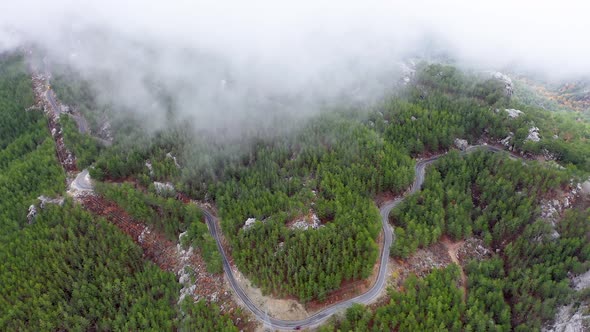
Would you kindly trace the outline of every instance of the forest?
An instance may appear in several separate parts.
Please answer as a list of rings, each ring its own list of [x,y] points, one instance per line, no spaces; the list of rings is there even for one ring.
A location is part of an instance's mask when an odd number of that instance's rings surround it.
[[[454,138],[465,138],[473,145],[482,140],[496,142],[514,132],[511,143],[517,149],[532,153],[548,150],[569,170],[568,176],[589,170],[590,150],[585,142],[590,136],[588,125],[570,121],[567,117],[521,105],[503,92],[504,84],[461,71],[451,66],[423,63],[418,66],[414,84],[363,110],[338,110],[321,113],[288,134],[268,139],[252,139],[242,143],[222,145],[198,136],[186,124],[174,122],[173,110],[168,128],[147,135],[140,125],[113,116],[111,122],[117,133],[112,147],[92,155],[96,161],[90,175],[99,180],[123,180],[131,178],[147,188],[155,181],[172,182],[177,189],[197,199],[214,202],[219,210],[222,229],[231,246],[231,253],[238,268],[267,293],[295,296],[304,302],[325,297],[344,282],[366,278],[378,254],[377,241],[380,230],[379,214],[373,202],[374,196],[387,191],[395,195],[404,192],[413,180],[414,158],[452,149]],[[428,245],[447,232],[456,238],[478,234],[492,240],[519,226],[525,219],[512,220],[504,229],[483,230],[485,215],[478,219],[477,226],[465,220],[466,211],[475,204],[466,198],[465,186],[456,188],[460,205],[450,213],[459,223],[447,231],[443,215],[432,214],[431,224],[419,225],[415,222],[408,228],[400,228],[400,240],[393,249],[395,255],[405,257],[419,246]],[[144,218],[172,237],[188,229],[197,234],[206,234],[200,221],[190,223],[179,214],[169,213],[165,216],[153,213],[154,199],[124,187],[103,192],[127,208],[132,215]],[[439,211],[444,208],[443,189],[434,185],[427,190],[426,210]],[[65,88],[57,91],[64,100],[83,100],[89,89],[81,82],[79,88]],[[314,218],[319,218],[320,228],[302,231],[291,226],[298,221]],[[539,127],[543,139],[539,142],[524,141],[531,125]],[[514,120],[500,109],[522,108],[524,115]],[[202,247],[214,249],[206,235],[198,235]],[[257,222],[245,229],[245,221],[253,217]],[[93,100],[78,107],[83,111],[97,101]],[[114,105],[95,106],[103,113]],[[160,198],[159,207],[175,204]],[[491,160],[481,168],[493,165]],[[537,190],[547,190],[548,185]]]
[[[449,153],[429,168],[422,191],[407,198],[391,215],[391,221],[395,227],[396,238],[391,253],[399,257],[406,257],[418,248],[430,245],[445,235],[457,240],[474,236],[481,238],[495,253],[491,259],[469,261],[464,267],[468,282],[466,303],[462,301],[458,281],[458,269],[454,264],[443,270],[435,270],[424,279],[417,279],[411,274],[401,290],[390,290],[389,304],[371,310],[362,306],[353,307],[347,310],[344,319],[327,326],[323,330],[360,331],[398,330],[403,331],[429,330],[474,331],[538,331],[544,323],[554,318],[558,306],[581,297],[570,288],[570,274],[581,274],[590,268],[590,246],[588,239],[590,228],[590,210],[576,209],[569,211],[554,229],[548,222],[539,218],[539,198],[569,183],[570,172],[539,163],[508,159],[505,155],[481,151],[464,156],[456,152]]]
[[[219,308],[212,304],[186,302],[177,306],[180,285],[173,274],[165,272],[143,259],[142,250],[117,228],[103,219],[92,216],[67,198],[63,206],[47,204],[41,209],[37,196],[44,195],[51,197],[64,196],[65,175],[56,157],[54,142],[50,135],[44,115],[40,110],[26,110],[34,103],[30,77],[22,58],[17,56],[2,56],[0,62],[0,175],[0,285],[0,331],[156,330],[161,331],[179,330],[184,331],[204,330],[237,331],[228,316],[219,314]],[[29,221],[27,217],[30,204],[37,204],[37,215]]]
[[[221,271],[220,257],[198,210],[189,212],[170,196],[155,194],[153,181],[169,182],[192,198],[213,203],[219,211],[223,233],[229,242],[235,265],[266,293],[294,297],[303,302],[322,300],[345,282],[367,278],[379,253],[377,240],[381,230],[380,217],[373,199],[381,194],[402,195],[413,181],[415,159],[449,151],[446,155],[428,169],[422,191],[408,197],[389,217],[397,235],[390,254],[402,260],[419,248],[430,246],[445,235],[454,240],[477,237],[497,253],[489,260],[468,262],[463,268],[469,282],[466,302],[458,285],[459,268],[454,265],[435,271],[423,279],[409,277],[402,288],[389,290],[390,303],[371,309],[356,304],[346,312],[344,319],[327,324],[323,330],[360,331],[400,330],[517,331],[539,330],[543,323],[553,318],[557,306],[577,296],[569,289],[568,276],[588,270],[588,210],[570,211],[554,229],[539,219],[539,199],[590,172],[590,129],[587,123],[578,121],[575,114],[544,110],[507,95],[501,82],[446,65],[421,63],[417,67],[413,83],[366,109],[323,111],[285,135],[221,144],[196,135],[187,124],[171,121],[167,128],[152,133],[133,120],[117,118],[111,105],[102,105],[87,96],[90,90],[83,85],[56,89],[60,99],[77,105],[83,114],[95,108],[109,115],[115,136],[112,147],[103,148],[90,144],[89,137],[77,134],[69,120],[64,120],[67,142],[90,164],[93,178],[108,182],[97,186],[100,193],[124,207],[130,214],[156,227],[172,239],[186,231],[182,245],[192,244],[202,249],[210,271]],[[507,155],[478,151],[464,156],[453,149],[454,138],[466,139],[470,144],[496,144],[507,137],[511,147],[528,159],[541,154],[552,155],[564,169],[551,163],[510,160]],[[304,230],[293,225],[317,218],[319,226]],[[531,127],[538,127],[541,141],[526,140]],[[522,116],[509,118],[506,108],[522,109]],[[204,304],[194,304],[184,311],[201,312]],[[101,126],[99,115],[89,121],[95,128]],[[12,149],[27,148],[28,141],[22,141]],[[109,183],[134,180],[134,185]],[[245,220],[256,220],[246,228]]]
[[[517,233],[537,215],[535,211],[539,203],[538,197],[567,184],[571,176],[570,172],[558,170],[535,162],[530,162],[523,166],[521,160],[511,160],[501,154],[479,151],[470,154],[464,158],[454,151],[437,161],[427,173],[422,191],[409,197],[396,209],[392,211],[391,220],[396,227],[396,240],[391,250],[392,255],[405,258],[419,247],[424,247],[439,241],[441,235],[446,234],[453,240],[460,240],[474,235],[483,239],[487,245],[497,248],[515,233]]]
[[[222,273],[221,255],[218,250],[214,239],[209,233],[208,229],[204,222],[202,211],[194,204],[187,204],[171,196],[175,193],[157,192],[152,183],[146,192],[130,183],[97,183],[94,190],[104,197],[115,202],[133,217],[152,226],[158,231],[164,234],[172,241],[176,241],[181,233],[185,233],[181,240],[185,248],[191,245],[200,249],[207,266],[208,271],[212,273]]]

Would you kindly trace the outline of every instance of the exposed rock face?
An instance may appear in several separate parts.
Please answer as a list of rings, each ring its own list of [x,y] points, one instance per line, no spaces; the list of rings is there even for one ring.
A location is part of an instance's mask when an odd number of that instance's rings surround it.
[[[573,279],[574,289],[579,290],[577,291],[582,290],[587,288],[590,287],[590,270],[583,274],[578,276]]]
[[[590,315],[585,314],[587,307],[583,305],[580,306],[575,310],[571,304],[566,306],[561,307],[557,312],[555,321],[553,325],[549,327],[543,327],[541,331],[546,332],[575,332],[588,331],[590,328]]]
[[[551,200],[547,199],[540,201],[541,213],[541,218],[547,221],[554,229],[552,236],[553,239],[559,238],[560,234],[555,231],[556,224],[558,223],[561,215],[564,210],[571,207],[576,198],[579,197],[581,190],[581,184],[575,185],[571,184],[571,190],[570,190],[562,194],[559,199],[553,199]]]
[[[33,223],[35,218],[37,214],[37,210],[35,206],[36,205],[31,205],[28,209],[27,220],[28,218],[28,224],[32,224]]]
[[[113,138],[112,134],[111,125],[109,121],[107,120],[105,120],[101,127],[100,127],[98,135],[102,138],[108,141],[112,142]]]
[[[469,146],[469,145],[468,141],[463,139],[457,138],[454,141],[455,146],[462,151],[465,151]]]
[[[157,194],[160,195],[173,195],[175,192],[175,188],[172,184],[168,182],[164,183],[158,182],[154,182],[154,186]]]
[[[590,194],[590,180],[588,180],[581,184],[581,189],[582,193],[586,194]]]
[[[514,137],[514,133],[513,132],[509,132],[509,135],[500,141],[500,143],[504,146],[509,148],[509,150],[512,150],[513,146],[512,145],[512,138]]]
[[[317,229],[321,227],[321,224],[320,220],[316,214],[314,213],[312,216],[310,221],[306,220],[305,219],[296,221],[292,226],[292,229],[298,229],[307,230],[311,228],[312,229]]]
[[[491,257],[491,252],[484,244],[483,240],[476,238],[468,238],[465,242],[458,250],[457,257],[462,263],[467,262],[472,259],[480,260],[480,261]]]
[[[511,97],[513,93],[514,89],[513,83],[510,77],[500,72],[493,72],[492,75],[493,78],[505,84],[505,92],[506,96]]]
[[[548,161],[552,161],[556,160],[556,156],[552,153],[546,149],[542,149],[542,156]],[[562,166],[556,163],[553,166],[560,169],[564,169]]]
[[[153,167],[150,160],[146,160],[145,165],[148,168],[150,176],[154,176]]]
[[[184,287],[180,290],[178,304],[182,303],[182,302],[186,296],[193,296],[196,286],[191,279],[191,273],[190,258],[193,254],[193,247],[191,246],[186,250],[182,248],[180,244],[182,241],[182,237],[188,232],[184,232],[179,235],[179,244],[177,244],[177,251],[180,263],[180,265],[176,273],[179,279],[179,283]]]
[[[142,231],[140,234],[138,238],[138,241],[140,244],[144,242],[146,238],[151,232],[150,228],[147,225]]]
[[[39,196],[38,198],[40,202],[40,207],[41,209],[45,208],[45,205],[48,204],[55,204],[61,206],[63,206],[64,202],[64,198],[52,198],[54,199],[41,195],[43,196]]]
[[[407,62],[401,62],[399,65],[402,75],[402,81],[404,85],[406,85],[410,83],[414,77],[415,75],[415,69],[416,65],[414,61],[412,60],[411,60],[406,63]]]
[[[173,159],[174,163],[177,168],[180,168],[180,166],[178,162],[177,163],[177,158],[174,156],[173,156],[170,152],[166,154],[166,157],[169,158]]]
[[[523,112],[519,110],[515,109],[505,109],[505,112],[509,114],[507,115],[511,118],[516,118],[523,114]]]
[[[248,218],[245,222],[243,229],[246,230],[252,227],[256,221],[256,219],[254,218]]]
[[[541,139],[541,138],[539,134],[539,128],[534,126],[529,129],[529,133],[525,141],[539,142]]]
[[[590,328],[590,315],[588,315],[588,303],[583,303],[576,308],[575,308],[573,304],[565,305],[560,307],[556,315],[555,320],[551,326],[545,327],[541,331],[548,332],[569,332],[588,331]],[[572,279],[573,287],[576,291],[580,291],[590,287],[590,271],[587,272]]]

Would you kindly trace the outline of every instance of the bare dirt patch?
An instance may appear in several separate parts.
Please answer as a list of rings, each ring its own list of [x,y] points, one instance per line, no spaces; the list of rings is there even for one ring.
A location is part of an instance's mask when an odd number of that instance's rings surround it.
[[[491,257],[492,250],[486,246],[482,239],[473,237],[463,241],[462,246],[458,247],[456,252],[456,256],[462,266],[463,266],[472,259],[475,259],[480,261]]]
[[[453,263],[449,255],[446,247],[440,242],[427,247],[419,249],[407,259],[402,259],[390,258],[388,264],[388,277],[386,289],[394,289],[400,291],[403,289],[403,285],[408,276],[412,274],[420,278],[423,278],[435,269],[443,268]],[[389,295],[384,291],[378,299],[370,305],[370,308],[375,309],[379,306],[385,305],[389,303],[390,299]]]
[[[294,320],[303,319],[309,316],[309,314],[303,305],[295,299],[281,299],[263,294],[261,289],[254,286],[250,280],[244,275],[243,275],[235,265],[232,256],[231,247],[222,232],[219,232],[219,237],[221,241],[224,252],[225,252],[235,278],[238,283],[251,301],[262,310],[267,312],[270,317],[287,320]],[[241,300],[231,291],[234,302],[241,304]],[[215,208],[209,205],[210,211],[216,212]],[[216,219],[220,230],[219,219]]]
[[[272,297],[267,295],[263,295],[261,289],[254,286],[252,284],[236,267],[231,267],[235,278],[250,300],[258,307],[267,312],[270,317],[286,320],[297,320],[304,319],[309,316],[309,314],[301,303],[293,299],[281,299]],[[240,301],[236,296],[234,301]]]
[[[458,252],[460,248],[464,245],[465,241],[452,242],[447,236],[444,236],[440,242],[447,248],[447,252],[453,263],[457,264],[459,266],[461,275],[461,286],[463,293],[463,300],[466,301],[467,293],[467,277],[465,273],[462,265],[458,257]]]
[[[411,274],[413,274],[420,278],[424,277],[433,270],[439,268],[443,268],[452,263],[452,261],[445,246],[440,242],[425,248],[419,249],[408,258],[403,260],[390,258],[389,264],[392,266],[392,272],[387,284],[395,289],[400,289],[407,277]]]
[[[183,287],[181,291],[181,298],[189,296],[196,300],[202,299],[219,305],[221,312],[229,314],[234,322],[238,327],[251,329],[256,323],[244,312],[238,309],[238,305],[234,300],[231,292],[225,281],[223,274],[214,274],[207,272],[205,263],[198,249],[193,248],[185,250],[177,243],[169,240],[164,236],[143,223],[131,217],[115,203],[95,195],[79,196],[80,203],[89,211],[96,215],[104,217],[128,235],[143,249],[145,258],[153,262],[163,270],[175,273]]]
[[[374,199],[375,202],[378,207],[380,207],[386,202],[394,200],[396,198],[400,196],[395,194],[391,192],[383,192],[378,194],[377,194]]]

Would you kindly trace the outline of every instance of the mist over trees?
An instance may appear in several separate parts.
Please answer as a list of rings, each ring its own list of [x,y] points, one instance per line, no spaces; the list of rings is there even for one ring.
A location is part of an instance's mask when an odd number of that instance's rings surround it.
[[[524,176],[518,186],[534,191],[522,200],[512,200],[511,207],[530,212],[535,208],[533,196],[565,181],[566,177],[586,169],[590,154],[584,153],[587,128],[569,121],[566,115],[529,111],[520,119],[510,119],[502,109],[514,106],[506,94],[503,85],[494,80],[458,70],[450,66],[423,63],[418,65],[414,84],[397,94],[360,112],[346,109],[317,116],[289,134],[255,140],[239,145],[209,144],[185,126],[177,124],[150,137],[127,123],[123,134],[115,138],[114,145],[100,154],[91,173],[97,179],[117,179],[133,177],[146,187],[153,181],[172,181],[177,189],[201,199],[214,201],[219,209],[222,228],[232,247],[232,255],[237,266],[258,286],[268,293],[296,296],[304,302],[325,297],[344,282],[367,278],[378,253],[376,240],[380,229],[379,216],[372,200],[376,194],[384,192],[402,193],[413,181],[414,156],[443,151],[452,148],[454,138],[464,138],[475,144],[480,138],[498,142],[512,132],[527,131],[533,121],[545,137],[554,132],[563,133],[574,132],[566,144],[555,144],[556,157],[572,171],[547,176],[543,167],[538,166],[541,178]],[[400,225],[392,254],[404,257],[419,247],[435,242],[446,232],[456,239],[474,235],[491,238],[490,244],[529,220],[522,215],[520,221],[511,220],[508,228],[485,231],[483,218],[494,218],[487,215],[477,219],[471,209],[475,207],[466,186],[476,180],[465,171],[459,187],[448,192],[442,189],[456,183],[435,185],[439,179],[436,172],[429,172],[422,196],[409,197],[409,203],[423,196],[421,211],[431,211],[428,218],[430,224],[420,224],[418,216]],[[184,223],[181,217],[163,223],[160,215],[155,215],[161,227],[169,227],[171,236],[187,229],[198,239],[206,233],[201,222]],[[143,198],[130,205],[126,202],[138,195],[123,186],[113,198],[137,213],[151,204]],[[481,186],[493,167],[499,167],[501,157],[495,156],[469,166],[458,164],[451,167],[481,170]],[[515,147],[530,151],[542,149],[546,140],[527,142],[517,134],[511,141]],[[322,227],[306,231],[292,228],[292,223],[316,215]],[[449,200],[458,204],[446,217],[442,212]],[[502,193],[506,186],[496,188],[490,184],[485,190]],[[179,157],[180,170],[167,155],[170,154]],[[576,149],[576,159],[567,159],[568,149]],[[257,221],[248,230],[244,226],[249,217]],[[213,249],[211,239],[204,239],[200,244]],[[146,167],[146,160],[150,161],[152,168]]]
[[[94,136],[109,118],[114,138],[111,146],[105,146],[88,134],[79,134],[71,117],[61,118],[66,143],[79,157],[80,166],[91,166],[91,175],[98,181],[135,183],[131,184],[97,183],[97,191],[172,240],[185,231],[182,246],[192,245],[200,249],[210,272],[222,272],[221,256],[202,219],[201,211],[168,195],[156,195],[153,181],[171,182],[179,192],[216,205],[235,265],[257,286],[269,294],[294,297],[303,302],[323,300],[345,283],[369,277],[379,254],[380,217],[373,199],[380,194],[402,195],[414,179],[415,159],[451,150],[455,138],[463,138],[475,145],[478,141],[497,142],[512,133],[509,145],[524,153],[552,153],[564,169],[535,162],[510,161],[505,155],[477,152],[464,157],[453,150],[427,170],[423,190],[407,198],[391,217],[396,233],[391,255],[402,258],[439,240],[443,233],[455,240],[477,236],[498,252],[490,260],[470,262],[463,267],[469,280],[466,303],[457,285],[459,269],[455,266],[435,271],[423,279],[409,277],[402,289],[389,291],[390,303],[373,309],[354,305],[341,321],[325,327],[346,330],[536,330],[554,316],[556,306],[576,297],[568,286],[568,276],[588,269],[588,211],[571,211],[556,227],[560,239],[551,239],[552,229],[538,218],[538,199],[590,171],[589,129],[587,123],[577,121],[574,115],[537,109],[510,99],[499,82],[445,65],[420,63],[411,85],[376,103],[332,109],[311,116],[284,133],[245,139],[239,144],[225,144],[207,138],[207,132],[196,132],[163,89],[161,100],[168,100],[165,127],[147,130],[136,117],[96,100],[83,78],[72,81],[56,79],[56,94],[88,117]],[[42,113],[23,110],[33,103],[28,74],[19,58],[3,58],[0,70],[0,152],[0,219],[4,246],[0,251],[0,279],[12,287],[2,288],[0,326],[7,330],[60,329],[157,329],[236,330],[227,316],[219,317],[219,308],[202,302],[177,304],[179,285],[173,276],[142,260],[141,250],[106,221],[91,216],[67,200],[63,207],[51,206],[41,211],[30,226],[27,221],[27,209],[42,194],[52,196],[63,194],[65,177],[55,157],[55,148]],[[540,142],[525,139],[532,125],[539,128]],[[520,108],[524,114],[517,118],[508,117],[505,108]],[[316,227],[298,228],[296,222],[311,224],[317,220]],[[257,221],[245,228],[245,222],[252,217]]]
[[[51,197],[64,194],[65,174],[56,157],[54,142],[47,127],[47,121],[40,109],[24,111],[34,103],[29,75],[21,57],[0,57],[0,242],[0,331],[105,330],[150,330],[203,329],[237,331],[228,316],[219,314],[219,308],[213,304],[197,303],[183,303],[182,308],[191,314],[188,318],[184,316],[177,305],[180,286],[175,276],[144,260],[142,250],[129,238],[113,225],[84,211],[67,198],[63,206],[47,204],[41,209],[37,197],[44,195]],[[27,216],[31,204],[37,205],[36,213]]]

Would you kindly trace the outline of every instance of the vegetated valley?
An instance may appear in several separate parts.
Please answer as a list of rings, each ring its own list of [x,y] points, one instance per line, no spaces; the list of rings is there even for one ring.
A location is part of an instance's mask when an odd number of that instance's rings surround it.
[[[273,137],[253,137],[241,142],[219,142],[195,132],[170,109],[167,128],[153,132],[142,127],[140,120],[97,101],[88,83],[73,74],[56,74],[51,86],[58,99],[71,109],[58,117],[65,147],[76,157],[78,169],[88,168],[95,187],[91,196],[66,194],[66,184],[75,176],[65,172],[56,156],[56,143],[42,109],[36,108],[30,73],[22,56],[2,56],[0,63],[0,183],[1,267],[0,330],[173,330],[230,331],[255,328],[258,321],[229,295],[233,291],[224,281],[223,257],[205,221],[205,212],[216,211],[230,263],[266,295],[294,299],[309,307],[325,306],[346,299],[339,291],[372,277],[381,253],[382,228],[378,205],[385,197],[405,197],[388,218],[394,230],[390,264],[404,265],[416,252],[444,242],[478,241],[486,256],[465,256],[458,264],[429,268],[425,275],[410,273],[369,306],[355,304],[318,327],[323,331],[509,331],[534,331],[551,326],[560,308],[568,305],[588,317],[588,291],[574,285],[576,278],[590,269],[590,211],[584,185],[590,171],[590,126],[574,112],[548,111],[513,95],[503,80],[435,63],[419,63],[407,85],[401,85],[387,98],[371,106],[321,112],[292,130]],[[409,194],[418,161],[443,154],[427,168],[422,189]],[[468,145],[492,145],[506,152],[493,153],[484,149],[462,154]],[[198,263],[177,265],[185,253]],[[59,200],[57,204],[40,202],[41,196]],[[89,130],[79,130],[81,117]],[[141,226],[135,235],[129,225]]]

